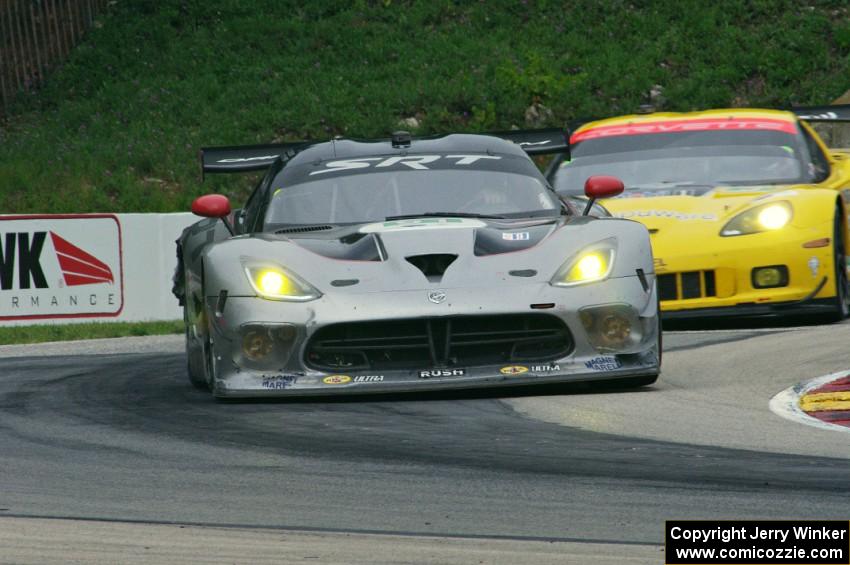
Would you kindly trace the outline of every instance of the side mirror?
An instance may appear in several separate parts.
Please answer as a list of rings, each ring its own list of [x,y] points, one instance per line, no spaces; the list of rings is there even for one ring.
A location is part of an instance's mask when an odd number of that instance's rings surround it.
[[[608,198],[616,196],[620,194],[624,191],[624,184],[618,177],[597,175],[589,177],[585,183],[585,195],[590,199]]]
[[[619,178],[611,176],[596,175],[590,177],[586,180],[584,189],[585,193],[589,200],[583,215],[588,215],[596,199],[603,198],[610,198],[621,194],[624,190],[624,183]]]
[[[218,194],[211,194],[198,197],[193,202],[191,206],[191,210],[193,214],[204,217],[223,218],[230,214],[231,210],[229,200],[226,196]]]
[[[192,213],[202,217],[217,218],[221,219],[230,234],[234,236],[234,229],[227,217],[231,212],[229,200],[226,196],[218,194],[210,194],[201,196],[195,199],[191,206]]]

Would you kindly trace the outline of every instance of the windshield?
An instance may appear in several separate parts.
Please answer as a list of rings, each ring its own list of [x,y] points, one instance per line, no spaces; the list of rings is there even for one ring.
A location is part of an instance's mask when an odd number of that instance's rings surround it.
[[[583,194],[584,181],[591,175],[612,175],[620,178],[626,186],[625,196],[644,196],[676,194],[700,194],[721,185],[789,184],[807,182],[809,172],[804,165],[807,161],[804,147],[792,133],[781,131],[690,131],[682,133],[665,133],[613,136],[577,141],[572,147],[572,160],[564,162],[556,171],[553,182],[556,191],[567,194]]]
[[[525,217],[557,214],[559,207],[557,196],[537,178],[523,174],[476,170],[397,170],[340,176],[314,180],[275,190],[266,217],[266,224],[335,224],[383,221],[389,217],[434,213],[453,214],[475,214],[510,217]]]

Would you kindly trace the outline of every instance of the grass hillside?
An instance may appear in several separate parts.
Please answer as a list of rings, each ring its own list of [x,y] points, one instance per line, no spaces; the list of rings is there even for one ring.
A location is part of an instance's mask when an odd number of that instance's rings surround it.
[[[850,15],[845,1],[749,0],[686,1],[446,1],[122,0],[115,3],[40,92],[20,98],[11,118],[0,127],[0,213],[183,210],[201,192],[222,191],[240,199],[250,179],[214,177],[201,187],[196,152],[203,145],[252,143],[343,135],[361,137],[387,135],[402,119],[416,117],[420,133],[482,130],[526,125],[526,109],[536,100],[547,107],[536,125],[558,125],[576,117],[609,115],[633,111],[658,84],[670,110],[737,105],[824,104],[850,88]]]

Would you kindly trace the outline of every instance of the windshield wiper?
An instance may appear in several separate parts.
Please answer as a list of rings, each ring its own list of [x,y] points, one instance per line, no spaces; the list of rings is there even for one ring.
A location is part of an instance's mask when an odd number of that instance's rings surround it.
[[[424,213],[390,216],[386,217],[385,221],[401,220],[406,219],[412,219],[426,217],[449,217],[472,218],[495,219],[505,219],[507,216],[499,215],[495,215],[459,212],[424,212]]]

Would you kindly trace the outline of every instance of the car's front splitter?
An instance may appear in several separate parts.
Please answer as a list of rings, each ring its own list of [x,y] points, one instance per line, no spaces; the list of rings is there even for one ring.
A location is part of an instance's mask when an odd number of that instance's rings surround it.
[[[670,311],[662,311],[662,320],[680,320],[712,319],[736,317],[741,318],[752,318],[819,315],[828,315],[834,313],[836,309],[834,297],[833,299],[806,299],[798,301],[764,304],[742,304],[734,306],[685,309]]]
[[[445,375],[424,377],[408,372],[376,373],[358,372],[331,374],[315,373],[293,374],[278,372],[243,371],[217,382],[214,391],[217,397],[237,398],[334,395],[347,394],[367,394],[508,387],[547,384],[607,381],[624,378],[659,375],[657,353],[654,349],[643,354],[635,355],[601,355],[583,360],[571,360],[547,363],[518,364],[484,368],[458,369],[437,369],[419,372]]]

